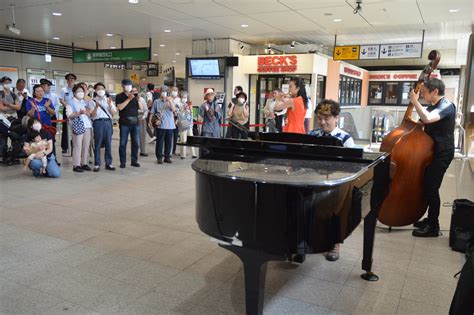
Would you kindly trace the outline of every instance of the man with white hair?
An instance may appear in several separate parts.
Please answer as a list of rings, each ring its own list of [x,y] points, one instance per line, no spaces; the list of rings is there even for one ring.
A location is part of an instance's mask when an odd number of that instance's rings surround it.
[[[198,116],[198,121],[203,124],[198,126],[200,135],[205,137],[220,138],[220,132],[219,121],[222,117],[222,113],[219,105],[216,104],[215,99],[215,93],[213,89],[207,89],[204,96],[205,102],[199,107]]]

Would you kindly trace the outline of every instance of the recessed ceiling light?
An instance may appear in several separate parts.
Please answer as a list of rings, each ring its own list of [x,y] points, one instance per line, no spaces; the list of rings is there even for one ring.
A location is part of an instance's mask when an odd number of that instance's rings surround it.
[[[246,24],[242,24],[241,27],[246,28],[250,26]]]
[[[139,0],[128,0],[129,3],[134,4],[138,4],[139,2]]]
[[[53,37],[54,40],[60,40],[60,38],[58,37]]]
[[[165,29],[164,31],[165,33],[169,33],[172,31],[168,29]]]
[[[153,56],[158,56],[158,54],[156,53],[154,53]]]
[[[53,12],[52,15],[55,16],[62,16],[62,13],[58,12]]]
[[[343,20],[341,19],[333,19],[333,22],[340,22]]]
[[[163,44],[158,45],[161,47],[165,47],[167,45]]]
[[[459,12],[459,9],[449,9],[450,14],[451,13],[454,13]]]
[[[177,51],[175,55],[178,56],[181,54],[178,52]]]
[[[324,13],[325,16],[331,16],[334,14],[330,13]]]
[[[174,63],[176,63],[176,60],[171,61]]]
[[[114,46],[109,47],[112,49],[116,49],[116,47]]]
[[[106,36],[109,37],[113,37],[114,35],[110,33],[107,33]]]

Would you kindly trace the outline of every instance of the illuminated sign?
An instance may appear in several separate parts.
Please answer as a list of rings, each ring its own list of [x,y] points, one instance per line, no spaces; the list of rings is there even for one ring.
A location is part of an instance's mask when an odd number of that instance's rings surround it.
[[[297,72],[297,66],[298,60],[296,55],[284,55],[280,56],[258,56],[258,65],[257,72],[270,73],[280,73]]]

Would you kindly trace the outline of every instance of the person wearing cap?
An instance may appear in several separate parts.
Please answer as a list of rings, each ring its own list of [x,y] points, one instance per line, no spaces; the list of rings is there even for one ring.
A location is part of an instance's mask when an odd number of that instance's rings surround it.
[[[173,132],[176,128],[174,116],[176,109],[175,104],[172,97],[168,96],[168,92],[169,90],[167,86],[162,86],[160,98],[154,101],[151,111],[152,115],[159,113],[161,113],[161,120],[159,126],[153,126],[150,121],[150,127],[155,127],[156,129],[155,133],[157,138],[156,140],[155,153],[158,164],[163,164],[163,154],[165,163],[172,163],[170,156],[171,156]],[[164,146],[164,154],[163,151],[163,144]]]
[[[61,142],[62,154],[67,153],[69,146],[69,135],[67,119],[66,113],[66,109],[67,105],[72,103],[74,96],[72,89],[74,88],[77,77],[74,73],[69,73],[64,76],[67,82],[67,87],[63,88],[61,92],[60,98],[60,102],[63,107],[63,113],[62,111],[64,121],[62,127],[62,133]]]
[[[17,117],[17,112],[21,106],[16,95],[12,92],[11,88],[11,84],[12,80],[8,77],[1,77],[0,84],[3,89],[0,93],[0,114],[4,116],[11,117]],[[8,137],[6,135],[0,134],[0,152],[4,159],[8,158],[7,157],[8,144],[7,146]]]
[[[94,156],[95,164],[93,171],[98,172],[101,166],[100,151],[101,147],[105,145],[105,170],[115,171],[115,168],[112,164],[112,152],[111,148],[113,129],[113,124],[112,117],[116,114],[117,110],[111,99],[106,96],[105,84],[99,82],[94,85],[95,95],[89,103],[89,107],[93,121],[93,131],[95,147],[94,148]]]
[[[198,114],[198,122],[202,123],[202,125],[198,125],[199,135],[206,137],[220,138],[220,132],[219,121],[222,117],[221,109],[215,102],[215,93],[213,89],[207,89],[204,96],[205,102],[199,107]]]
[[[119,148],[120,164],[120,168],[126,168],[126,150],[129,134],[131,138],[131,166],[136,167],[140,167],[138,160],[138,155],[140,136],[140,128],[138,118],[139,112],[139,104],[137,99],[132,93],[132,81],[128,79],[123,79],[122,82],[123,92],[116,96],[116,102],[119,113],[120,143]]]
[[[52,105],[55,109],[55,115],[53,115],[52,119],[55,120],[59,117],[59,107],[60,103],[59,98],[56,93],[52,92],[50,87],[54,84],[49,80],[45,78],[42,79],[40,79],[40,84],[43,89],[44,93],[44,97],[50,100]],[[57,139],[53,138],[53,152],[56,157],[56,140]],[[52,123],[52,125],[56,127],[56,123]],[[60,166],[61,164],[58,162],[56,163]]]

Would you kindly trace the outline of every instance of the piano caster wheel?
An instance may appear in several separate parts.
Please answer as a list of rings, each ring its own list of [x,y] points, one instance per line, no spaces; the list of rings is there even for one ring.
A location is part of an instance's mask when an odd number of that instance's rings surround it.
[[[305,261],[306,255],[302,254],[297,254],[295,255],[291,255],[288,260],[290,262],[295,262],[301,264]]]
[[[379,279],[379,277],[375,274],[373,272],[369,271],[370,272],[367,272],[361,275],[361,278],[367,281],[372,281],[370,282],[378,281]]]

